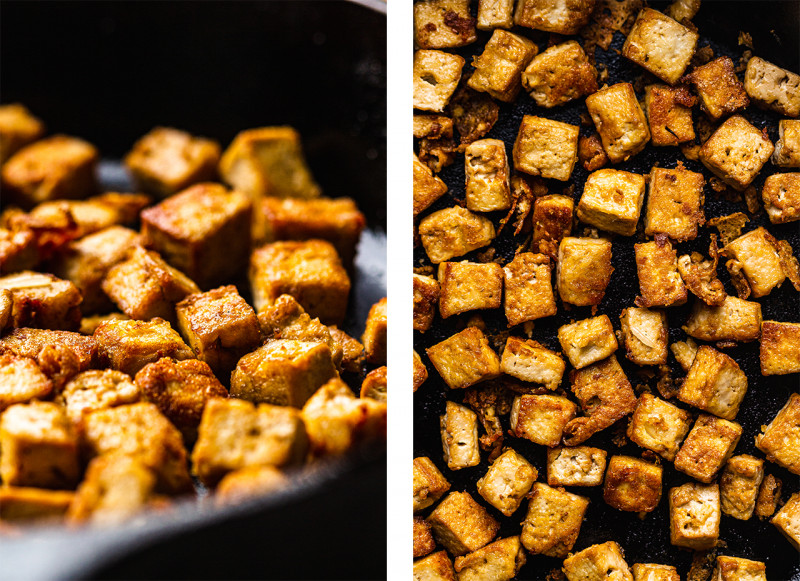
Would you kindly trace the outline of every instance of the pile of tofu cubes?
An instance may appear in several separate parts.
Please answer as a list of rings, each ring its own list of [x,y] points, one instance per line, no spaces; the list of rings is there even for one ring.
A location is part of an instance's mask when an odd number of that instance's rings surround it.
[[[344,453],[364,441],[386,438],[386,299],[372,306],[361,341],[340,330],[348,309],[355,251],[366,222],[352,198],[326,199],[307,168],[297,131],[287,126],[241,131],[223,154],[218,143],[173,128],[156,128],[136,142],[124,161],[139,193],[100,192],[96,177],[99,150],[81,139],[62,135],[45,137],[44,125],[22,105],[0,105],[0,154],[3,208],[0,229],[0,528],[47,520],[99,524],[118,523],[146,508],[160,510],[178,496],[195,494],[197,482],[216,493],[207,497],[223,504],[290,485],[293,474],[312,459]]]
[[[671,544],[697,551],[718,547],[722,514],[738,519],[767,518],[800,550],[800,493],[796,490],[778,512],[781,481],[768,471],[769,462],[800,476],[800,396],[795,392],[755,440],[762,457],[735,452],[744,429],[736,420],[749,378],[725,349],[756,341],[763,375],[787,375],[796,386],[800,366],[800,320],[763,320],[760,301],[785,282],[800,291],[796,250],[761,225],[742,234],[748,215],[705,216],[706,186],[747,202],[748,213],[776,225],[800,221],[800,76],[755,56],[739,63],[699,45],[699,33],[691,21],[701,3],[677,1],[663,13],[634,2],[606,0],[420,0],[415,3],[413,213],[421,253],[414,270],[414,390],[437,389],[424,383],[434,371],[442,388],[440,428],[444,457],[421,455],[414,459],[414,579],[513,579],[530,556],[558,557],[568,581],[681,579],[672,564],[626,563],[622,547],[614,539],[572,552],[583,526],[598,534],[586,515],[590,500],[571,487],[602,487],[602,499],[612,508],[645,515],[668,502]],[[613,276],[612,249],[628,237],[640,295],[620,312],[597,314],[621,280]],[[765,562],[718,554],[713,579],[766,580]],[[595,49],[608,50],[614,34],[625,36],[620,55],[635,65],[637,78],[609,78],[609,71],[595,66]],[[645,175],[615,168],[651,146],[674,156]],[[585,442],[617,424],[618,438],[642,448],[641,457],[620,455]],[[546,481],[514,444],[524,439],[546,449]],[[669,340],[667,312],[690,301],[682,340]],[[569,316],[552,337],[533,325],[582,307],[592,309],[589,318]],[[514,142],[486,136],[504,114],[520,121]],[[773,112],[778,141],[748,119],[753,106]],[[658,390],[635,386],[618,357],[658,380]],[[685,484],[661,491],[664,462],[687,476]],[[716,227],[707,253],[684,250],[706,227]],[[465,477],[452,491],[448,474],[489,462],[485,474]],[[581,126],[552,118],[567,103],[580,106]],[[463,163],[464,192],[451,170],[447,182],[438,175],[452,163]],[[729,294],[716,269],[722,256],[737,296]],[[574,171],[579,162],[588,176],[576,185]],[[669,364],[686,378],[672,382]],[[501,527],[519,533],[497,539]],[[500,330],[486,322],[501,319]],[[513,257],[502,254],[513,243]]]

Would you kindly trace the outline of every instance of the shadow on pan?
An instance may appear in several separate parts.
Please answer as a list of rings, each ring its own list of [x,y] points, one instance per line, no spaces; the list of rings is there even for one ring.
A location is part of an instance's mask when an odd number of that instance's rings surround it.
[[[368,227],[360,251],[373,267],[384,268],[354,292],[355,316],[361,326],[370,304],[385,294],[386,182],[386,27],[385,8],[380,2],[25,2],[4,0],[0,6],[0,103],[23,102],[47,124],[48,132],[76,135],[96,144],[105,157],[118,160],[138,138],[157,125],[172,126],[227,143],[242,129],[268,125],[293,125],[301,134],[309,164],[326,196],[353,196],[367,217]],[[379,578],[385,576],[385,450],[365,447],[342,459],[317,465],[299,475],[292,490],[224,510],[181,505],[169,514],[144,518],[115,530],[70,532],[50,528],[0,542],[0,579],[109,579]]]

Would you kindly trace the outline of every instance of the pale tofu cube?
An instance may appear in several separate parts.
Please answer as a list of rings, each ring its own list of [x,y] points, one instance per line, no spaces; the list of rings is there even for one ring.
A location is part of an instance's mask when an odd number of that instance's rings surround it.
[[[640,397],[637,405],[627,430],[627,437],[637,445],[657,453],[670,462],[674,460],[682,441],[691,428],[692,417],[689,412],[652,395],[644,392]]]
[[[479,0],[478,6],[477,23],[477,28],[481,30],[489,30],[497,28],[511,28],[514,24],[513,20],[514,0]]]
[[[723,513],[741,520],[748,520],[754,512],[760,486],[764,476],[764,460],[747,454],[731,457],[727,463],[720,477],[721,508]]]
[[[435,543],[428,522],[421,517],[414,517],[413,522],[413,554],[414,558],[422,557],[432,552],[435,548]]]
[[[722,250],[722,254],[734,261],[741,270],[752,292],[753,297],[757,298],[769,294],[773,288],[780,286],[786,278],[778,251],[778,242],[765,228],[759,227],[729,242]]]
[[[651,143],[655,146],[675,146],[695,139],[691,108],[695,102],[695,98],[689,91],[682,87],[674,88],[664,85],[647,85],[645,89],[645,109],[651,135]]]
[[[587,306],[598,305],[602,300],[614,269],[611,264],[612,252],[612,244],[610,240],[589,238],[564,237],[559,245],[556,279],[556,285],[562,301],[578,306]]]
[[[426,557],[415,561],[413,567],[413,577],[414,581],[456,581],[452,563],[446,551],[441,550]]]
[[[694,53],[698,37],[697,33],[658,11],[645,7],[639,14],[621,50],[624,56],[671,85],[675,84],[685,71]]]
[[[493,224],[489,219],[471,212],[465,208],[457,206],[435,212],[421,220],[419,227],[419,233],[422,244],[429,258],[434,265],[466,254],[489,244],[495,238],[495,229]]]
[[[501,29],[496,29],[485,46],[483,53],[473,59],[474,72],[467,82],[468,86],[477,91],[486,92],[494,98],[504,102],[512,102],[517,96],[521,87],[521,75],[532,59],[538,52],[538,47],[534,42],[526,38]]]
[[[701,109],[714,121],[746,107],[749,101],[743,85],[736,75],[733,62],[730,57],[722,56],[694,69],[687,77],[688,82],[692,84],[699,96]]]
[[[543,52],[535,56],[522,74],[522,85],[539,107],[551,108],[595,92],[598,88],[596,68],[589,62],[588,57],[581,46],[577,41],[571,40],[548,48]]]
[[[558,353],[547,348],[533,340],[525,340],[511,335],[507,341],[501,359],[500,368],[503,373],[521,380],[532,383],[543,384],[547,389],[554,390],[560,385],[565,369],[565,362]]]
[[[574,202],[571,197],[555,194],[535,198],[532,216],[533,228],[533,235],[531,245],[532,251],[547,255],[554,261],[557,259],[559,244],[563,238],[570,235],[573,223]]]
[[[608,316],[606,314],[561,326],[558,330],[558,339],[564,352],[575,369],[580,369],[612,355],[617,350],[618,345],[613,326]]]
[[[4,164],[9,158],[21,148],[30,144],[43,136],[45,132],[44,124],[37,118],[22,104],[15,103],[0,106],[0,165]]]
[[[601,169],[590,174],[586,180],[583,191],[577,207],[577,215],[578,219],[601,229],[631,237],[635,232],[645,195],[645,176],[638,174],[610,169]]]
[[[415,349],[413,352],[413,391],[416,392],[419,387],[427,380],[428,374],[427,369]]]
[[[66,384],[61,394],[66,414],[73,424],[78,425],[84,416],[92,411],[135,403],[140,400],[140,390],[129,375],[112,369],[89,370],[79,374]]]
[[[506,516],[511,516],[519,507],[526,496],[538,475],[538,471],[522,456],[512,449],[507,449],[493,461],[485,475],[476,483],[478,493],[490,504]]]
[[[518,0],[515,16],[515,24],[521,26],[554,33],[566,35],[576,34],[588,21],[594,7],[594,2],[590,0]]]
[[[792,393],[788,401],[771,422],[763,429],[763,433],[756,435],[755,443],[757,448],[766,454],[767,460],[777,464],[796,474],[800,474],[800,395]]]
[[[620,316],[620,320],[623,339],[627,359],[639,365],[662,365],[667,363],[667,351],[668,333],[666,312],[662,311],[632,307],[623,310]]]
[[[437,176],[434,175],[431,169],[414,155],[413,164],[413,211],[415,216],[426,209],[443,195],[448,189],[447,185]]]
[[[577,147],[580,127],[547,118],[525,115],[522,120],[513,148],[514,167],[519,171],[535,176],[563,181],[569,180],[577,158]]]
[[[469,327],[464,330],[427,349],[426,352],[431,362],[447,385],[452,389],[465,388],[483,381],[500,376],[500,359],[490,346],[482,331],[476,327]]]
[[[631,567],[633,574],[634,581],[680,581],[680,576],[675,567],[669,565],[653,564],[649,563],[645,564],[636,563]]]
[[[362,337],[362,341],[364,348],[365,360],[369,363],[375,365],[385,365],[387,357],[387,298],[384,297],[371,306],[365,324],[365,330]]]
[[[498,522],[490,515],[486,509],[475,501],[469,493],[463,492],[452,492],[443,500],[439,504],[427,518],[431,526],[435,539],[452,554],[457,556],[466,554],[477,550],[483,547],[494,539],[500,526]]]
[[[572,555],[564,561],[562,569],[568,581],[603,581],[612,579],[622,581],[633,581],[633,576],[626,562],[621,548],[615,541],[609,541],[605,543],[593,545],[579,552]]]
[[[426,456],[414,458],[413,463],[413,508],[414,512],[420,511],[432,505],[446,492],[450,489],[450,484],[443,475],[436,465]]]
[[[747,64],[744,81],[745,90],[752,100],[760,107],[770,109],[788,117],[797,117],[800,113],[800,75],[779,67],[758,57],[752,57]]]
[[[775,150],[772,157],[772,163],[778,167],[783,168],[800,168],[800,120],[782,119],[778,123],[779,133],[779,139],[775,144]]]
[[[800,173],[793,172],[791,173],[778,173],[770,175],[765,181],[762,190],[762,199],[767,214],[772,224],[780,224],[800,220]]]
[[[0,520],[6,523],[28,524],[33,522],[50,521],[59,521],[64,517],[75,495],[73,491],[51,490],[29,487],[16,487],[7,485],[0,488]],[[3,115],[0,111],[0,120]]]
[[[782,375],[800,372],[800,324],[796,323],[769,321],[764,321],[761,328],[760,349],[760,365],[762,375]]]
[[[453,94],[461,78],[461,74],[465,61],[461,56],[436,50],[419,50],[414,53],[413,72],[413,105],[416,109],[435,112],[442,112]]]
[[[0,289],[7,289],[11,292],[12,306],[7,325],[13,328],[30,327],[74,331],[79,327],[81,315],[80,306],[82,299],[80,292],[73,283],[50,274],[27,271],[16,273],[0,277]]]
[[[690,336],[705,341],[723,341],[728,340],[746,342],[756,340],[760,335],[762,319],[761,306],[759,302],[742,300],[728,295],[721,306],[710,306],[700,300],[696,300],[691,313],[683,329]]]
[[[497,263],[472,263],[464,260],[463,262],[443,262],[439,264],[438,273],[440,294],[439,303],[439,308],[442,318],[447,318],[454,315],[473,310],[500,308],[502,303],[503,275],[503,268]]]
[[[435,316],[436,306],[439,300],[440,294],[440,287],[438,281],[431,277],[420,275],[415,273],[413,276],[413,329],[423,333],[430,328]]]
[[[547,484],[552,487],[575,486],[598,486],[602,484],[606,466],[606,451],[601,449],[587,446],[579,446],[577,447],[563,447],[551,448],[547,450]]]
[[[653,167],[650,174],[648,197],[645,216],[645,233],[649,236],[664,234],[673,240],[680,242],[696,239],[699,227],[705,223],[705,217],[703,212],[705,179],[702,174],[687,170],[682,167],[671,169]]]
[[[479,581],[490,579],[497,581],[509,581],[515,578],[519,570],[526,563],[526,555],[519,536],[513,536],[496,541],[478,550],[463,556],[457,557],[455,561],[455,569],[459,581]]]
[[[713,581],[767,581],[766,570],[765,563],[737,557],[718,555],[716,561],[716,566],[712,575]]]
[[[414,37],[416,45],[425,49],[455,48],[467,45],[476,41],[475,22],[470,13],[469,0],[422,0],[414,4]]]
[[[672,545],[698,550],[709,549],[715,546],[719,537],[719,526],[721,518],[719,487],[715,484],[711,485],[704,485],[692,482],[671,489],[669,495],[670,519],[670,536]]]
[[[546,255],[526,252],[517,254],[512,261],[503,268],[505,276],[505,291],[504,308],[509,327],[556,314],[557,310],[551,279],[550,259]]]
[[[793,494],[777,514],[772,518],[770,522],[777,527],[780,532],[786,537],[795,549],[800,551],[800,492]]]
[[[748,187],[774,152],[774,147],[769,138],[740,115],[733,115],[718,127],[703,145],[699,152],[700,161],[713,173],[734,189],[742,191]]]
[[[589,112],[602,141],[603,147],[609,159],[613,163],[624,161],[643,150],[650,138],[650,134],[646,118],[636,97],[633,87],[630,83],[622,82],[600,90],[588,96],[585,101]]]
[[[706,345],[699,347],[693,362],[677,396],[683,402],[731,421],[736,417],[740,404],[746,393],[748,383],[746,375],[732,358]]]
[[[3,352],[0,356],[0,412],[12,405],[24,403],[36,399],[43,399],[50,395],[53,390],[53,383],[42,371],[33,359]]]
[[[660,501],[662,488],[662,470],[661,466],[632,457],[626,456],[612,456],[609,460],[604,482],[603,497],[606,503],[615,508],[622,511],[645,513],[654,511]]]
[[[511,205],[511,198],[509,176],[509,166],[504,142],[496,139],[483,139],[472,142],[465,148],[466,202],[467,208],[474,212],[488,212],[508,209]]]
[[[480,461],[480,454],[478,436],[477,415],[470,409],[451,401],[446,401],[446,413],[440,417],[441,438],[444,452],[444,458],[450,470],[457,470],[477,465]]]
[[[742,427],[737,423],[705,414],[701,414],[675,457],[674,464],[675,468],[706,484],[710,483],[732,454],[742,434]]]
[[[588,498],[567,492],[560,488],[552,488],[546,484],[535,482],[532,488],[527,515],[522,524],[521,542],[531,554],[541,554],[552,557],[564,558],[570,552],[579,534],[584,515],[589,504]]]
[[[578,407],[566,397],[550,395],[519,395],[514,400],[511,411],[510,420],[511,431],[514,436],[525,438],[537,444],[552,447],[560,445],[565,426],[574,418]]]
[[[641,296],[637,297],[635,301],[638,307],[659,307],[681,305],[685,303],[688,295],[686,288],[678,270],[677,259],[677,252],[666,237],[659,237],[656,241],[636,244],[634,246],[637,271]]]

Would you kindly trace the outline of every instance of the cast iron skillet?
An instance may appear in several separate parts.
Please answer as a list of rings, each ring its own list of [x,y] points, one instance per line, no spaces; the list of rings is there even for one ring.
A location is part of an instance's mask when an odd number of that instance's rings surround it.
[[[667,490],[693,479],[674,469],[671,462],[664,462],[663,497],[657,509],[641,521],[636,514],[614,510],[603,501],[601,487],[576,487],[569,490],[591,499],[574,551],[614,539],[624,548],[627,563],[662,563],[675,565],[684,579],[692,561],[692,553],[670,545]],[[717,55],[728,54],[736,63],[744,47],[737,47],[738,30],[751,32],[756,49],[753,53],[797,73],[799,50],[798,2],[705,2],[694,20],[702,39],[697,46],[710,44]],[[527,510],[527,501],[508,519],[482,501],[474,486],[489,466],[484,452],[479,466],[457,471],[446,470],[439,431],[439,416],[444,413],[445,399],[460,401],[464,394],[447,388],[425,356],[425,349],[462,329],[470,312],[457,317],[435,319],[433,328],[425,334],[415,333],[415,348],[429,369],[429,380],[415,393],[415,456],[428,455],[443,471],[455,490],[466,490],[503,523],[497,539],[518,534]],[[736,419],[745,429],[734,454],[748,453],[764,458],[753,444],[760,425],[768,423],[798,387],[798,375],[764,377],[760,374],[757,342],[726,350],[748,375],[749,387]],[[719,553],[765,561],[768,579],[800,579],[799,555],[772,525],[755,517],[745,522],[723,515],[719,537],[728,544]],[[616,237],[613,241],[613,276],[597,314],[607,313],[618,330],[621,310],[632,305],[639,291],[633,249],[637,237]],[[522,92],[515,103],[501,106],[499,121],[486,137],[505,140],[509,154],[524,114],[539,115],[578,125],[584,100],[551,110],[537,109],[533,100]],[[800,297],[788,282],[761,300],[764,320],[800,321]],[[592,316],[588,306],[566,310],[561,304],[556,316],[535,321],[534,339],[560,352],[556,331],[560,325]],[[638,77],[643,71],[618,53],[625,38],[618,33],[608,54],[598,49],[597,60],[609,69],[609,84]],[[675,148],[649,148],[624,163],[606,166],[647,175],[653,165],[675,168]],[[450,189],[426,214],[453,205],[464,198],[463,156],[439,174]],[[610,441],[613,433],[628,424],[626,418],[585,442],[609,452],[640,457],[644,450],[631,443],[620,449]],[[745,232],[763,224],[778,238],[789,240],[796,255],[800,255],[800,234],[797,223],[771,226],[763,212],[748,223]],[[546,481],[546,449],[520,438],[506,438],[506,443],[522,454],[538,468],[540,481]],[[530,554],[527,563],[521,570],[518,579],[543,579],[552,569],[560,569],[563,560]],[[706,218],[745,210],[744,205],[721,200],[706,186]],[[680,327],[686,320],[693,300],[691,296],[686,306],[668,308],[670,343],[686,337]],[[579,200],[587,173],[578,162],[569,183],[548,182],[549,193],[562,193],[566,186],[574,183],[573,199]],[[777,141],[777,116],[750,107],[745,116],[759,127],[768,127],[772,141]],[[800,489],[798,477],[768,461],[764,468],[783,480],[783,499]],[[656,394],[655,381],[639,376],[637,367],[626,360],[622,346],[616,355],[633,385],[648,383]],[[507,330],[502,309],[482,312],[490,333]],[[525,235],[513,238],[503,234],[503,241],[494,245],[508,261]],[[708,254],[708,228],[694,242],[678,244],[679,253],[695,250]],[[481,52],[489,34],[479,32],[479,41],[459,51],[470,65],[472,56]],[[548,36],[519,28],[514,28],[537,42],[542,50]],[[421,246],[415,249],[415,266],[430,264]],[[712,176],[700,163],[683,160],[688,169]],[[768,163],[755,185],[760,189],[765,177],[776,170]],[[734,293],[722,263],[718,269],[729,293]],[[670,354],[675,378],[685,376]],[[651,2],[652,7],[663,10],[667,2]],[[502,213],[490,215],[496,226]],[[561,387],[570,388],[566,373]],[[507,416],[502,419],[505,431],[509,429]],[[474,260],[476,252],[459,259]]]
[[[117,162],[136,139],[157,125],[172,126],[217,139],[225,146],[242,128],[289,124],[299,129],[311,169],[327,196],[353,196],[368,219],[356,264],[355,287],[345,329],[359,337],[369,306],[385,294],[386,44],[384,4],[375,0],[358,2],[1,2],[0,7],[0,103],[22,102],[46,122],[49,132],[77,135],[97,145],[105,158],[100,177],[108,187],[126,186]],[[318,464],[297,474],[290,490],[222,510],[208,503],[181,502],[172,512],[145,516],[123,526],[103,531],[47,528],[21,536],[0,538],[0,579],[166,578],[377,578],[385,575],[385,448],[380,446],[359,449],[344,458]]]

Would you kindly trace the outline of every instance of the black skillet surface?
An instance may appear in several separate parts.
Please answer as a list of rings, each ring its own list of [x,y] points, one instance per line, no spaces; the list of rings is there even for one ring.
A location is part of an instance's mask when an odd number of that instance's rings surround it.
[[[0,4],[0,103],[23,102],[47,124],[49,133],[75,134],[96,144],[106,159],[101,166],[101,179],[107,187],[126,187],[117,161],[139,137],[157,125],[175,126],[228,144],[238,131],[252,126],[288,124],[300,130],[309,164],[326,195],[355,197],[368,222],[356,262],[355,286],[345,329],[359,337],[370,305],[385,295],[386,51],[385,17],[378,1],[340,2],[22,2],[3,0]],[[385,576],[385,449],[381,446],[357,450],[342,459],[317,464],[297,473],[289,490],[222,510],[209,503],[180,502],[171,513],[143,516],[121,527],[106,530],[46,528],[18,537],[0,538],[0,579],[111,579],[380,578]]]
[[[673,564],[684,578],[691,564],[692,552],[670,545],[667,490],[693,479],[674,469],[671,462],[661,462],[664,469],[662,500],[655,511],[643,518],[611,508],[603,501],[601,487],[574,487],[569,490],[591,499],[574,551],[614,539],[623,547],[628,564],[647,562]],[[798,72],[800,22],[797,2],[705,2],[694,20],[701,36],[698,46],[710,44],[716,55],[728,54],[737,62],[743,48],[736,45],[739,29],[752,33],[756,55]],[[497,539],[518,534],[527,509],[526,501],[512,517],[506,518],[478,496],[474,483],[488,470],[485,452],[479,466],[450,472],[443,461],[438,419],[448,398],[461,403],[463,392],[449,391],[425,356],[424,349],[462,329],[471,312],[444,320],[437,316],[431,330],[423,335],[415,331],[415,348],[429,369],[429,379],[415,394],[415,456],[427,455],[441,468],[455,490],[466,490],[502,523]],[[759,370],[758,341],[725,350],[747,372],[749,387],[736,420],[745,428],[735,454],[748,453],[764,458],[753,443],[760,426],[769,422],[798,387],[798,375],[762,377]],[[720,537],[727,545],[719,553],[766,561],[768,579],[800,579],[800,558],[792,547],[772,525],[754,518],[744,522],[722,515]],[[639,290],[632,244],[643,239],[641,222],[636,236],[613,238],[613,273],[608,290],[596,314],[608,314],[617,329],[621,310],[632,305]],[[505,140],[509,155],[523,115],[532,114],[580,125],[580,112],[586,110],[582,100],[552,110],[541,109],[523,92],[514,104],[500,104],[499,120],[487,137]],[[623,163],[608,167],[645,174],[655,165],[672,169],[681,158],[688,169],[712,176],[699,162],[685,161],[677,148],[648,146],[646,150]],[[800,297],[788,282],[760,300],[764,319],[800,322]],[[556,331],[562,324],[592,316],[589,306],[567,309],[561,303],[556,316],[535,321],[533,338],[560,352]],[[598,49],[597,60],[609,69],[608,84],[632,80],[644,72],[618,54],[625,37],[618,33],[608,53]],[[426,214],[464,200],[463,155],[456,162],[439,173],[450,189]],[[777,238],[789,240],[796,255],[800,255],[800,232],[797,224],[771,225],[763,212],[749,221],[744,231],[765,225]],[[546,449],[523,439],[507,437],[506,443],[522,454],[538,468],[540,481],[546,481]],[[585,442],[607,450],[609,454],[640,456],[644,450],[630,443],[620,449],[610,441],[613,433],[626,425],[627,418]],[[518,579],[543,579],[550,570],[560,568],[563,560],[530,554],[527,563],[521,570]],[[747,210],[743,204],[724,201],[706,185],[706,218]],[[548,181],[549,193],[559,193],[574,185],[572,196],[577,204],[587,173],[578,162],[569,182]],[[693,297],[685,306],[668,308],[670,343],[686,338],[680,327],[687,320]],[[777,140],[777,116],[750,107],[744,115],[758,127],[767,127],[773,142]],[[767,461],[765,468],[783,481],[783,499],[800,489],[799,477]],[[633,385],[648,384],[656,395],[655,380],[642,377],[638,367],[627,361],[622,348],[616,355]],[[505,231],[493,245],[507,261],[526,236],[512,237]],[[490,332],[504,332],[507,323],[501,309],[481,312]],[[704,228],[697,240],[677,245],[680,254],[695,250],[707,254],[710,228]],[[481,52],[490,34],[479,31],[478,42],[457,52],[466,58],[465,72],[471,69],[471,57]],[[547,36],[517,27],[514,31],[535,40],[541,49],[546,48]],[[421,246],[415,249],[415,266],[430,264]],[[764,178],[777,170],[769,162],[755,183],[759,190]],[[730,294],[735,294],[724,267],[720,264],[719,273]],[[685,376],[670,354],[674,378]],[[489,214],[496,226],[503,213]],[[568,369],[561,386],[569,390]],[[662,11],[666,4],[654,2],[650,5]],[[673,400],[677,404],[697,414],[697,410]],[[509,429],[507,416],[501,419],[505,430]],[[474,259],[479,250],[460,259]],[[584,226],[579,224],[572,232],[580,232]],[[522,336],[520,328],[511,332]]]

